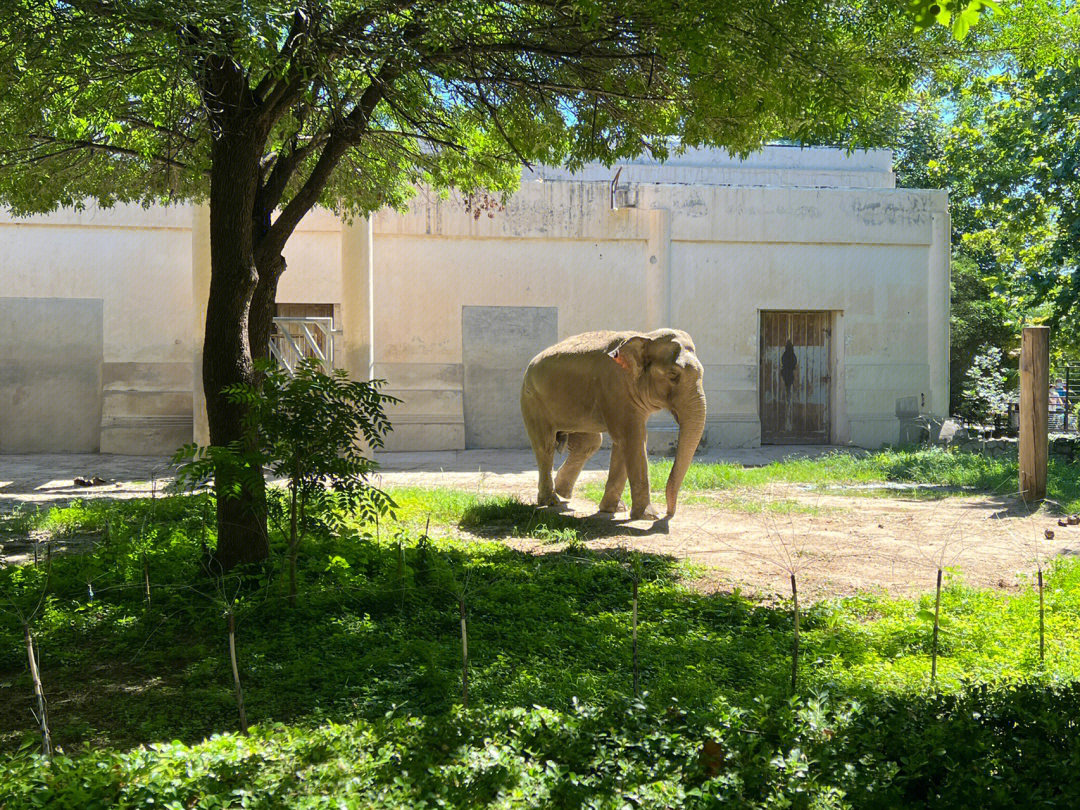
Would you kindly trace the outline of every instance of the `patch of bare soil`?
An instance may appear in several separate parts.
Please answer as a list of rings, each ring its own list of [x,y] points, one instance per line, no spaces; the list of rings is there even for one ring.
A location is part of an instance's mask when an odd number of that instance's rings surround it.
[[[1059,527],[1057,517],[1043,510],[1032,514],[1016,497],[956,496],[928,500],[910,496],[828,493],[791,485],[777,485],[765,488],[721,493],[713,498],[683,494],[677,515],[669,521],[631,521],[624,512],[613,519],[597,515],[595,505],[575,497],[566,513],[581,517],[588,547],[595,549],[626,548],[692,561],[703,568],[693,587],[706,591],[739,589],[766,599],[790,596],[790,573],[796,573],[800,598],[812,601],[864,591],[908,597],[934,590],[937,568],[973,586],[1016,591],[1054,556],[1080,553],[1080,526]],[[441,486],[495,494],[515,494],[527,503],[535,497],[535,474],[421,473],[386,474],[384,485]],[[561,546],[539,540],[515,538],[505,541],[514,548],[548,554]],[[587,472],[581,481],[603,481],[604,473]],[[653,493],[662,506],[663,493]]]

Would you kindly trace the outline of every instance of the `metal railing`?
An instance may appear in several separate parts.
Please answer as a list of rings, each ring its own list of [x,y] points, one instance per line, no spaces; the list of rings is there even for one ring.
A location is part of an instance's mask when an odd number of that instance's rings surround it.
[[[311,358],[321,362],[326,372],[330,373],[334,367],[333,344],[333,319],[329,317],[275,317],[269,344],[270,356],[290,374],[294,374],[296,367],[301,360]]]

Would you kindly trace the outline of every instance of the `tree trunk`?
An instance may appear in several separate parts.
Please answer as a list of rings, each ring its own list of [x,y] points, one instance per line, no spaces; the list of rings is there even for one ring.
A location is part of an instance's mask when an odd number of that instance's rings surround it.
[[[269,342],[271,334],[275,309],[277,285],[281,274],[285,269],[285,259],[279,256],[273,266],[266,268],[258,267],[258,281],[254,289],[249,310],[249,321],[248,330],[252,360],[264,360],[269,358]]]
[[[249,335],[249,310],[258,279],[254,257],[252,213],[257,185],[260,150],[256,138],[246,133],[224,133],[214,142],[212,150],[210,204],[211,274],[203,358],[203,375],[211,445],[224,446],[243,441],[244,408],[229,401],[222,391],[228,386],[254,380]],[[260,475],[247,478],[235,495],[234,488],[238,471],[219,470],[216,478],[218,539],[213,561],[225,572],[239,564],[265,560],[269,555],[264,486]]]
[[[273,251],[268,256],[258,251],[258,246],[267,236],[271,228],[270,211],[263,210],[253,217],[254,244],[256,261],[257,279],[249,310],[249,338],[252,358],[257,361],[269,359],[269,342],[272,330],[278,282],[286,267],[285,257]],[[264,203],[257,199],[256,204],[262,208]]]

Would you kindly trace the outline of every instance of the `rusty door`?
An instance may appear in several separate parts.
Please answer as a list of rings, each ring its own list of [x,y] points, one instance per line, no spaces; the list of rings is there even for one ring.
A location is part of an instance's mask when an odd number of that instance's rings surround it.
[[[830,316],[829,311],[762,311],[760,338],[760,400],[761,442],[770,444],[803,443],[825,443],[829,442]]]

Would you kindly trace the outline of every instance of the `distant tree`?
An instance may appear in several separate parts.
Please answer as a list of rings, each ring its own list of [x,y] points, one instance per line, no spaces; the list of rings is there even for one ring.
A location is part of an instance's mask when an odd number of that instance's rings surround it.
[[[998,426],[1007,416],[1009,401],[1006,377],[1002,370],[1003,366],[1003,358],[1001,350],[995,346],[983,345],[975,355],[965,375],[961,398],[957,413],[966,423],[983,426]]]
[[[953,232],[953,404],[960,389],[957,374],[969,367],[978,345],[1015,346],[1022,325],[1040,322],[1052,325],[1052,345],[1058,356],[1080,350],[1080,334],[1075,317],[1080,299],[1080,63],[1080,19],[1075,4],[1061,0],[1015,0],[980,28],[957,58],[937,64],[934,78],[910,105],[908,119],[898,139],[897,182],[905,186],[948,189]]]
[[[953,261],[951,282],[952,302],[950,317],[951,334],[950,347],[950,413],[960,413],[967,381],[966,377],[976,358],[987,344],[1000,350],[997,355],[998,364],[992,370],[995,376],[1006,378],[1018,367],[1015,358],[1010,361],[1010,352],[1019,345],[1019,322],[1002,298],[994,295],[991,285],[981,277],[977,266],[969,257],[961,255]]]
[[[96,202],[209,200],[211,271],[203,370],[212,445],[227,446],[241,437],[245,410],[222,393],[230,385],[254,381],[253,360],[265,355],[285,246],[303,216],[317,204],[349,217],[403,203],[419,184],[470,191],[514,189],[522,163],[611,162],[646,151],[663,158],[678,136],[680,146],[714,145],[745,153],[772,137],[856,143],[912,81],[943,28],[917,33],[918,23],[970,21],[984,2],[850,2],[840,0],[575,0],[9,0],[0,21],[0,198],[18,214]],[[218,562],[225,568],[267,556],[265,504],[260,485],[243,485],[244,497],[218,499]],[[216,483],[219,493],[232,491],[237,480],[222,471]]]

